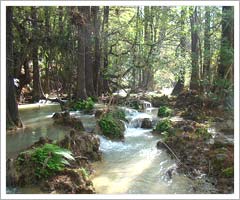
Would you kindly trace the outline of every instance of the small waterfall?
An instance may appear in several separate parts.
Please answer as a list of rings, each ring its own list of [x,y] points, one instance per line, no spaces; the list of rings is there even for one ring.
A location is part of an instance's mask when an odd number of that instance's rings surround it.
[[[152,108],[152,106],[151,102],[145,101],[146,100],[141,100],[140,103],[141,106],[142,104],[142,108],[145,110],[148,108]]]

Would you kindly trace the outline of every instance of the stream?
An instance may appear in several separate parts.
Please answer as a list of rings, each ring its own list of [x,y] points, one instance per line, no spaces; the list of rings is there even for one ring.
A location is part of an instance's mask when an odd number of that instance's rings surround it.
[[[92,180],[97,193],[106,194],[161,194],[214,193],[214,188],[207,180],[205,176],[201,176],[195,180],[191,180],[183,174],[179,174],[175,171],[176,165],[176,161],[169,156],[164,150],[157,150],[156,143],[160,140],[159,136],[152,135],[151,129],[144,129],[140,128],[142,118],[151,118],[153,121],[157,119],[157,109],[149,108],[143,113],[132,109],[124,108],[129,123],[126,123],[125,142],[118,142],[109,140],[100,135],[100,149],[103,153],[103,161],[94,163],[95,174]],[[37,141],[41,137],[48,137],[54,140],[59,140],[63,138],[65,134],[69,132],[69,128],[54,125],[51,117],[54,112],[60,111],[60,106],[56,104],[37,105],[33,106],[25,106],[20,109],[20,115],[25,127],[13,134],[7,134],[7,158],[14,157],[20,152]],[[95,127],[96,121],[94,115],[85,115],[80,112],[70,112],[70,114],[80,117],[86,130],[91,131]],[[8,188],[8,193],[39,193],[38,188],[30,187],[13,189]],[[167,170],[172,169],[173,173],[172,177],[169,177]],[[172,120],[178,120],[174,118]]]

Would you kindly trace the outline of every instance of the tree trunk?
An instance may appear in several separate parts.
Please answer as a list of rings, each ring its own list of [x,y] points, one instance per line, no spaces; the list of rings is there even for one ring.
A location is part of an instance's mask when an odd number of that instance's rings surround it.
[[[79,21],[78,24],[78,49],[79,55],[77,71],[77,89],[76,96],[77,98],[86,99],[87,97],[85,83],[85,32],[86,27],[84,23],[85,17],[84,15],[85,11],[85,7],[78,7],[78,10],[80,14],[80,17],[82,14],[83,18],[84,19],[79,18],[78,20],[82,20],[82,22]]]
[[[190,18],[191,26],[191,50],[192,66],[192,70],[190,84],[190,89],[193,90],[199,90],[199,63],[198,59],[199,55],[199,45],[198,32],[197,27],[198,29],[197,14],[197,8],[196,6]]]
[[[37,16],[37,9],[35,6],[31,8],[32,22],[33,33],[32,40],[33,40],[32,47],[32,52],[33,70],[33,102],[38,102],[40,98],[40,80],[39,73],[38,56],[38,44],[37,37],[38,33]]]
[[[204,91],[207,91],[208,86],[210,83],[210,7],[205,7],[205,20],[204,37],[204,56],[203,73],[203,79],[205,83]]]
[[[6,12],[7,10],[7,16],[6,20],[7,25],[6,30],[6,77],[7,84],[6,82],[6,124],[7,129],[13,128],[16,127],[22,127],[22,123],[19,116],[18,108],[16,100],[14,83],[13,76],[13,35],[12,31],[13,23],[12,24],[13,17],[13,7],[8,6]]]
[[[108,30],[109,24],[108,26],[109,10],[109,6],[104,6],[104,10],[103,23],[103,32],[104,36],[103,43],[104,48],[103,51],[104,58],[103,59],[103,90],[104,92],[108,92],[109,91],[109,87],[108,78],[106,74],[108,66]]]
[[[50,42],[50,24],[49,20],[50,18],[49,7],[44,7],[45,21],[45,35],[46,39],[45,40],[46,54],[45,59],[46,59],[45,76],[45,90],[48,95],[50,92],[50,88],[49,73],[50,59],[51,55],[50,57],[50,51],[52,50],[49,50],[50,46],[49,48]]]
[[[92,26],[91,15],[91,11],[89,6],[86,6],[85,9],[85,21],[86,25],[85,34],[85,39],[86,43],[85,48],[85,67],[86,85],[86,91],[88,96],[95,96],[95,94],[93,82],[93,64],[92,59],[93,55],[92,50],[92,45],[93,47],[91,40],[91,32],[93,28]]]
[[[185,12],[184,7],[181,11],[181,35],[182,33],[180,40],[181,54],[181,56],[184,60],[186,53],[186,39],[185,28],[184,17],[186,13]],[[179,70],[178,80],[172,92],[172,95],[176,95],[180,94],[183,90],[184,89],[185,77],[185,66],[180,66],[180,72]]]
[[[94,41],[95,45],[94,50],[94,56],[93,79],[93,83],[95,91],[95,93],[99,95],[99,84],[98,86],[99,78],[99,73],[101,61],[100,44],[100,24],[99,7],[97,6],[93,6],[92,8],[91,6],[93,19],[94,29]]]

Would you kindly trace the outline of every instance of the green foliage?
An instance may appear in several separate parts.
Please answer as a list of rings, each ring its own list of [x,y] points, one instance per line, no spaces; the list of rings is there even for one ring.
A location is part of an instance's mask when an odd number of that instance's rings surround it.
[[[124,126],[122,122],[118,119],[114,118],[113,115],[108,113],[109,114],[105,114],[99,121],[99,125],[104,135],[111,138],[119,138],[123,137]]]
[[[167,117],[172,115],[173,113],[172,109],[168,108],[170,107],[165,106],[161,106],[158,111],[158,116],[161,117]]]
[[[206,140],[211,138],[211,134],[208,132],[207,128],[197,128],[195,132],[197,136],[202,138]]]
[[[222,173],[225,177],[230,178],[234,176],[234,171],[233,167],[229,167],[227,168],[222,170]]]
[[[25,161],[25,154],[28,154],[30,157],[30,161],[34,163],[35,171],[35,175],[39,178],[46,178],[50,176],[59,171],[63,170],[66,165],[70,165],[68,161],[69,160],[74,160],[74,158],[69,150],[65,149],[53,144],[45,144],[44,146],[35,148],[21,153],[19,157],[18,158],[19,164],[23,164]]]
[[[171,121],[169,119],[165,119],[161,121],[157,123],[157,124],[154,130],[156,131],[163,132],[169,132],[169,131],[172,127]]]
[[[80,110],[91,111],[94,107],[94,102],[91,97],[88,97],[87,100],[80,100],[73,105],[73,110]]]

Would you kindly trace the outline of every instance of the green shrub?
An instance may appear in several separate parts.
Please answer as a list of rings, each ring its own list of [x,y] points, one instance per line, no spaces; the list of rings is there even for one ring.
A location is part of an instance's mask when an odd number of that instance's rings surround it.
[[[63,170],[66,165],[70,165],[68,161],[69,160],[74,160],[74,158],[69,150],[65,149],[53,144],[45,144],[44,146],[35,148],[21,153],[19,157],[18,158],[19,163],[22,164],[25,162],[25,156],[27,153],[30,157],[30,161],[33,162],[33,167],[35,167],[35,175],[39,178],[46,178],[50,176],[59,171]]]
[[[162,132],[166,132],[164,131],[168,132],[169,132],[169,131],[172,127],[171,121],[169,119],[165,119],[161,121],[157,123],[157,124],[154,130],[157,131]]]
[[[88,97],[87,100],[80,100],[73,105],[73,110],[80,110],[91,111],[94,107],[94,102],[91,97]]]
[[[206,140],[206,139],[210,139],[211,138],[211,134],[208,132],[207,128],[197,128],[195,131],[195,132],[197,136]]]
[[[110,138],[121,138],[123,137],[123,133],[125,128],[123,123],[118,119],[114,118],[113,115],[108,113],[109,114],[105,114],[98,122],[101,129],[104,135]]]
[[[171,108],[170,110],[170,108],[166,106],[163,106],[159,108],[158,112],[158,116],[161,117],[166,117],[171,116],[173,112]]]
[[[234,171],[233,167],[229,167],[227,168],[222,170],[222,174],[226,177],[229,178],[234,176]]]

